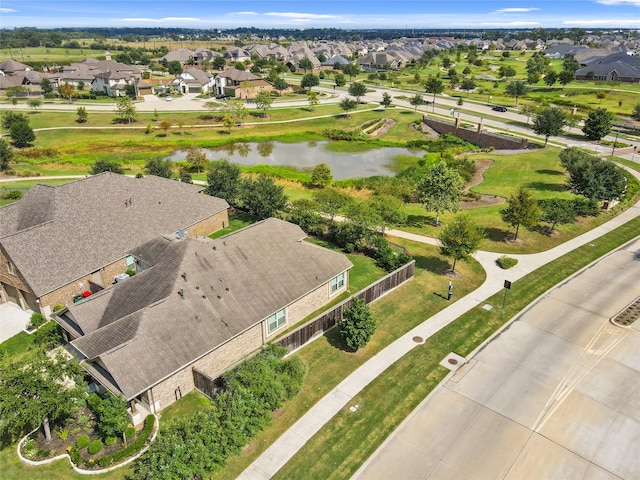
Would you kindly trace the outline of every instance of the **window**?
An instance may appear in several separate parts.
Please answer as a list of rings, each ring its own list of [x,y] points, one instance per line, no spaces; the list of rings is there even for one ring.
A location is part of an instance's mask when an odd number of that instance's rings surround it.
[[[9,273],[15,276],[17,276],[17,271],[15,266],[12,261],[8,261],[7,264]]]
[[[268,326],[269,332],[272,332],[285,323],[285,310],[283,309],[268,317]]]
[[[346,274],[342,273],[332,279],[330,285],[330,291],[332,294],[334,293],[343,287],[345,283],[345,275]]]

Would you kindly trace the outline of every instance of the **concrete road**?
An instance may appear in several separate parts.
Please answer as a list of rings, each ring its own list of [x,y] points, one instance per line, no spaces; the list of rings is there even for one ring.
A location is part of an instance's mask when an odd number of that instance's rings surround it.
[[[611,254],[550,292],[522,314],[451,376],[418,407],[372,456],[353,477],[360,480],[395,479],[505,479],[640,479],[640,319],[628,329],[613,325],[609,319],[640,295],[640,238],[631,244]]]

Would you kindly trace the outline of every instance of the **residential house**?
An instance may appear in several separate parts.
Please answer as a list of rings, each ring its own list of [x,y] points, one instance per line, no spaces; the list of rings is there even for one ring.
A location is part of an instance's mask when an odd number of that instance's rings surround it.
[[[27,71],[31,71],[32,69],[31,67],[25,64],[16,61],[12,59],[8,59],[0,63],[0,76],[20,75]]]
[[[214,77],[206,72],[195,68],[189,68],[177,76],[171,84],[183,94],[190,93],[207,93],[214,90],[215,84]]]
[[[227,61],[232,63],[239,62],[243,62],[251,58],[250,53],[246,49],[234,46],[230,46],[223,54],[223,55]]]
[[[227,205],[225,200],[203,194],[203,187],[152,176],[136,178],[106,172],[58,186],[36,185],[17,202],[0,208],[0,302],[14,302],[26,310],[40,311],[48,316],[54,306],[69,303],[85,292],[96,292],[112,284],[118,275],[135,266],[134,259],[125,252],[162,234],[179,232],[185,236],[208,235],[228,224]]]
[[[215,91],[216,95],[222,95],[237,98],[254,98],[261,91],[273,91],[274,88],[272,84],[266,80],[249,72],[233,68],[219,73],[214,79],[215,85]]]
[[[348,271],[353,266],[345,256],[305,241],[305,234],[297,225],[271,218],[217,239],[162,236],[145,243],[129,252],[135,259],[140,273],[55,314],[54,318],[62,327],[73,351],[82,361],[83,367],[104,387],[129,401],[135,413],[139,406],[155,414],[203,383],[209,383],[282,332],[334,299],[348,288]]]
[[[380,52],[370,53],[357,59],[357,61],[361,68],[366,71],[385,70],[389,69],[393,70],[397,70],[404,67],[408,60],[402,55],[395,51],[384,52]]]
[[[576,71],[575,76],[576,80],[620,81],[618,82],[636,83],[640,83],[640,58],[629,56],[622,52],[619,52],[592,62],[588,65]]]

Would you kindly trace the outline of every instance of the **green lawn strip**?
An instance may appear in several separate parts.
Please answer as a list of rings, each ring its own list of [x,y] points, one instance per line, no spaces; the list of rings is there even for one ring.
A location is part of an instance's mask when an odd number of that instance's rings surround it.
[[[230,233],[248,226],[258,221],[256,217],[239,211],[237,211],[234,213],[229,215],[229,224],[225,228],[215,232],[210,235],[209,234],[209,238],[214,239],[221,237]]]
[[[485,301],[497,308],[487,312],[480,305],[465,314],[399,360],[355,397],[351,403],[360,406],[355,414],[345,407],[309,441],[273,478],[338,479],[349,478],[388,436],[444,377],[449,372],[437,364],[451,351],[464,356],[469,354],[500,327],[546,291],[573,273],[637,236],[640,229],[640,218],[636,218],[593,242],[577,249],[546,265],[512,284],[504,312],[500,308],[503,296],[501,291]]]
[[[372,304],[371,308],[378,325],[377,330],[367,347],[355,353],[345,352],[336,328],[296,352],[307,364],[308,371],[302,392],[294,399],[286,404],[283,410],[276,412],[272,425],[258,435],[251,444],[246,447],[243,455],[230,458],[224,470],[213,475],[214,479],[234,479],[253,461],[318,401],[357,368],[385,347],[423,321],[449,305],[445,297],[450,278],[443,274],[450,264],[438,254],[436,247],[393,238],[393,242],[403,244],[416,260],[415,278]],[[484,272],[477,262],[471,264],[459,263],[460,276],[455,280],[456,294],[463,296],[478,287],[484,280]]]
[[[23,357],[31,354],[30,351],[33,346],[34,348],[33,335],[30,335],[23,331],[6,340],[0,344],[0,361],[5,360],[18,361]]]

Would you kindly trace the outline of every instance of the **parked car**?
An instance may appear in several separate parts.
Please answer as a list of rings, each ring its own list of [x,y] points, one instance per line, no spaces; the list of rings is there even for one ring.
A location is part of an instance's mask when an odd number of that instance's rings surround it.
[[[168,95],[165,98],[166,101],[168,102],[173,100],[172,96]]]
[[[507,112],[507,108],[504,106],[496,105],[492,107],[492,110],[500,112]]]

